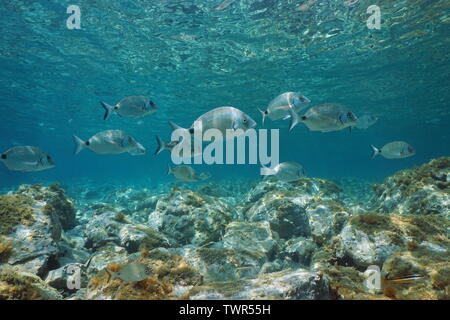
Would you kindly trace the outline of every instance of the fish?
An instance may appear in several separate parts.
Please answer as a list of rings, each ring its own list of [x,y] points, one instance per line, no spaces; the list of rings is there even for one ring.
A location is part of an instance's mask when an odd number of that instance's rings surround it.
[[[38,147],[32,146],[16,146],[9,149],[2,154],[1,153],[0,159],[5,165],[9,170],[16,171],[24,171],[28,172],[33,171],[40,171],[52,168],[56,165],[52,158],[49,154]]]
[[[230,0],[232,1],[225,1],[216,6],[211,9],[213,10],[220,11],[225,9],[232,4],[233,4],[234,0]]]
[[[101,106],[105,109],[104,120],[106,120],[114,113],[115,113],[122,117],[129,118],[139,118],[146,115],[150,114],[158,110],[158,108],[155,103],[144,96],[135,95],[126,97],[121,100],[114,106],[108,104],[102,101],[100,102]]]
[[[210,129],[217,129],[222,133],[222,137],[226,137],[226,130],[231,129],[235,130],[240,129],[245,133],[248,130],[256,126],[256,122],[249,116],[240,110],[230,106],[223,107],[219,107],[211,110],[202,115],[196,120],[194,122],[188,130],[179,126],[172,122],[168,122],[173,130],[187,130],[192,136],[196,131],[204,132]],[[239,135],[238,131],[235,136]]]
[[[262,115],[262,123],[263,125],[266,117],[270,118],[271,120],[286,119],[290,118],[289,108],[292,107],[296,113],[297,113],[306,108],[311,101],[305,96],[299,93],[295,92],[287,92],[278,96],[271,101],[268,105],[267,109],[264,111],[258,108],[258,109]]]
[[[423,278],[423,277],[417,274],[410,274],[408,275],[395,277],[390,279],[387,278],[383,279],[383,283],[386,284],[401,284],[410,283],[418,280]]]
[[[334,103],[325,103],[323,104],[317,105],[311,108],[302,116],[298,115],[293,108],[289,108],[289,112],[291,116],[291,122],[289,128],[289,132],[300,122],[304,123],[308,128],[309,130],[314,131],[326,132],[337,131],[349,127],[355,126],[358,119],[351,110],[342,105]]]
[[[365,114],[360,117],[359,116],[356,124],[355,127],[359,129],[366,129],[373,125],[378,121],[378,117],[374,116],[370,114]]]
[[[359,0],[350,0],[346,1],[343,3],[344,5],[350,7],[348,6],[352,6],[357,3],[358,3]]]
[[[132,137],[120,130],[108,130],[97,133],[88,140],[84,141],[74,135],[73,140],[75,144],[74,154],[77,154],[85,148],[89,149],[98,154],[119,154],[127,152],[133,155],[143,155],[146,153],[146,149]]]
[[[278,180],[286,182],[292,182],[300,179],[306,176],[304,168],[299,164],[295,162],[282,162],[273,168],[269,168],[263,167],[265,174],[265,178],[269,176],[274,176]]]
[[[373,151],[372,155],[372,159],[376,157],[380,153],[384,158],[391,159],[406,158],[415,155],[416,151],[412,146],[405,142],[401,141],[395,141],[385,145],[380,149],[372,145],[371,146]]]
[[[172,151],[172,149],[184,140],[179,141],[175,141],[165,142],[157,135],[156,134],[156,139],[158,146],[154,153],[156,155],[157,155],[163,151],[166,150]],[[195,157],[202,154],[202,148],[200,144],[196,144],[194,139],[192,137],[191,142],[191,151],[188,155],[184,155],[183,149],[181,147],[181,158],[188,158]]]
[[[371,289],[376,289],[383,292],[388,289],[394,287],[392,286],[397,285],[408,284],[422,279],[425,277],[418,274],[408,273],[392,277],[389,276],[389,273],[383,271],[379,274],[380,276],[379,288],[370,286],[371,287],[367,287]],[[366,279],[373,274],[371,270],[367,270],[363,273]]]
[[[194,169],[188,166],[183,165],[172,168],[168,165],[168,170],[167,175],[172,174],[178,179],[187,182],[195,182],[208,179],[211,175],[208,173],[202,173],[199,175],[196,173]]]
[[[106,268],[105,270],[109,273],[112,279],[119,278],[123,281],[128,282],[136,282],[141,281],[151,276],[151,272],[147,265],[143,263],[139,262],[133,262],[123,265],[120,270],[116,272],[111,271]]]

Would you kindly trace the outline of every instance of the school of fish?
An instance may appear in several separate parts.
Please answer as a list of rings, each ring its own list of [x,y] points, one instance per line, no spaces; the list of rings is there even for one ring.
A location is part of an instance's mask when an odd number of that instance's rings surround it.
[[[327,103],[319,104],[309,108],[303,115],[298,114],[310,105],[311,100],[299,92],[285,92],[272,99],[264,110],[257,108],[262,116],[262,125],[268,117],[271,121],[284,120],[290,120],[289,131],[293,130],[299,123],[303,123],[310,131],[328,132],[337,131],[347,128],[367,129],[378,121],[378,117],[367,113],[358,118],[350,109],[343,105],[335,103]],[[195,139],[195,133],[213,129],[221,133],[223,137],[227,137],[227,131],[232,130],[236,133],[233,138],[243,134],[248,130],[256,127],[257,123],[246,113],[232,106],[223,106],[211,110],[201,115],[193,121],[189,128],[182,128],[173,122],[169,121],[169,125],[172,130],[180,130],[190,141],[191,150],[187,154],[181,153],[182,158],[199,156],[202,151]],[[133,156],[146,155],[146,148],[133,137],[121,130],[108,130],[99,132],[86,140],[82,140],[77,135],[73,135],[74,149],[74,154],[78,154],[84,149],[88,149],[98,154],[115,154],[128,153]],[[56,165],[52,157],[39,147],[31,146],[14,146],[1,154],[0,159],[9,170],[20,171],[39,171],[49,169]],[[159,108],[154,101],[145,96],[139,95],[125,97],[115,104],[111,105],[105,102],[100,102],[105,112],[103,116],[103,120],[108,120],[114,113],[125,118],[140,118],[156,112]],[[273,168],[264,168],[265,178],[270,177],[287,182],[295,181],[305,176],[305,171],[301,165],[293,161],[281,162]],[[396,141],[385,144],[381,149],[371,145],[373,158],[380,155],[387,159],[397,159],[409,157],[415,155],[416,151],[411,145],[403,141]],[[208,173],[198,173],[191,167],[183,165],[172,168],[168,166],[168,175],[173,174],[176,179],[187,182],[193,182],[205,180],[212,176]],[[154,154],[158,155],[165,150],[171,151],[186,138],[181,138],[164,142],[157,134],[156,139],[158,145]]]

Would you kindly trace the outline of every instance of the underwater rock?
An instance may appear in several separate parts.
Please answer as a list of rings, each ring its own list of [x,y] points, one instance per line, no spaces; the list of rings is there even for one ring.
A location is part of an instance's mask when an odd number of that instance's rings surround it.
[[[277,232],[280,238],[287,239],[300,236],[307,237],[312,236],[315,241],[319,244],[326,242],[333,236],[339,232],[349,215],[350,210],[344,207],[339,200],[340,188],[333,183],[322,179],[315,179],[305,178],[292,183],[285,183],[275,182],[269,179],[258,184],[247,196],[248,203],[244,209],[245,213],[246,219],[252,222],[263,221],[268,221],[273,231]],[[256,200],[254,204],[251,201]]]
[[[276,232],[280,238],[286,239],[297,236],[310,236],[311,232],[308,217],[306,213],[305,206],[300,205],[294,201],[294,198],[286,196],[285,193],[275,191],[271,191],[258,200],[254,205],[247,210],[246,215],[249,222],[260,222],[265,221],[269,222],[271,229]]]
[[[408,284],[384,286],[383,290],[383,294],[388,297],[393,299],[434,300],[450,300],[450,265],[449,261],[450,253],[450,240],[446,237],[442,236],[434,239],[435,243],[424,241],[417,243],[410,243],[407,251],[401,251],[396,253],[387,259],[383,265],[382,272],[386,274],[390,277],[402,276],[406,274],[416,274],[420,276],[418,280]]]
[[[63,230],[68,230],[72,228],[77,224],[76,219],[76,212],[72,200],[65,196],[64,190],[63,190],[57,182],[48,187],[44,187],[40,185],[29,186],[27,185],[23,185],[18,188],[17,193],[31,198],[37,201],[45,202],[45,211],[49,214],[53,214],[57,216]]]
[[[244,286],[241,292],[233,296],[233,299],[243,299],[247,300],[264,299],[308,300],[328,299],[328,287],[327,280],[321,274],[308,271],[304,269],[299,269],[294,271],[287,271],[276,273],[267,274],[257,279],[250,280],[248,284]]]
[[[204,299],[227,299],[246,300],[275,299],[298,300],[306,300],[329,299],[328,280],[319,273],[311,272],[304,269],[298,269],[294,271],[290,270],[274,273],[266,274],[256,279],[246,280],[242,280],[238,282],[229,282],[215,283],[192,289],[190,298],[193,300]]]
[[[61,241],[59,243],[59,253],[57,259],[58,265],[63,266],[67,264],[80,263],[84,263],[90,258],[91,254],[84,246],[84,238],[80,242],[78,238],[70,237],[70,238],[63,234]]]
[[[284,243],[282,251],[280,254],[280,257],[288,256],[295,263],[299,263],[304,266],[309,266],[312,257],[314,253],[318,248],[315,242],[310,238],[301,237],[297,237],[288,240]]]
[[[329,278],[332,295],[335,299],[447,299],[449,288],[448,258],[450,254],[450,243],[447,231],[450,226],[450,221],[438,215],[420,215],[363,213],[352,216],[340,234],[328,244],[316,252],[313,257],[312,269],[326,274]],[[410,274],[418,274],[421,278],[415,282],[387,287],[381,293],[371,293],[364,286],[365,279],[362,273],[370,265],[377,265],[388,278]]]
[[[98,248],[98,252],[97,250],[92,257],[86,270],[87,276],[89,280],[99,272],[105,269],[108,265],[113,264],[122,264],[127,262],[128,258],[128,253],[125,248],[117,246],[112,244],[104,247]]]
[[[169,249],[169,252],[183,257],[187,263],[193,267],[204,277],[205,281],[227,281],[248,278],[256,278],[261,271],[261,267],[267,262],[267,255],[263,252],[254,252],[247,250],[239,250],[220,247],[202,248],[194,248],[184,247],[186,248]]]
[[[382,213],[419,214],[425,215],[428,214],[436,214],[441,215],[450,219],[450,182],[447,177],[450,171],[450,157],[441,157],[421,166],[399,172],[387,178],[382,184],[373,186],[375,194],[371,202],[372,210]]]
[[[85,267],[83,264],[76,263],[65,265],[57,269],[50,271],[45,279],[45,283],[56,289],[69,293],[78,290],[77,288],[69,289],[68,283],[74,282],[74,276],[80,275],[79,280],[80,288],[86,288],[88,281]]]
[[[156,230],[142,225],[136,224],[121,212],[115,212],[107,211],[92,218],[85,229],[86,247],[96,249],[111,243],[126,248],[129,253],[138,251],[142,246],[149,247],[162,247],[170,245],[170,241]]]
[[[325,243],[341,231],[345,223],[348,219],[350,215],[350,210],[337,201],[329,199],[325,199],[311,202],[306,209],[306,213],[308,217],[311,235],[313,239],[317,244],[321,245]]]
[[[223,247],[226,248],[244,251],[246,250],[258,254],[269,256],[271,255],[277,243],[272,233],[268,222],[254,223],[239,222],[235,221],[227,225],[223,239]]]
[[[149,300],[172,299],[186,299],[189,289],[202,284],[203,280],[196,270],[191,267],[182,257],[171,254],[163,250],[155,250],[139,257],[129,256],[126,262],[137,261],[146,264],[148,269],[151,270],[151,276],[141,281],[135,282],[125,282],[118,278],[111,278],[108,273],[104,270],[98,273],[90,279],[86,293],[86,299],[117,300]],[[125,263],[118,264],[110,264],[106,267],[111,271],[118,271]]]
[[[251,204],[261,199],[267,192],[275,191],[282,193],[292,192],[299,195],[307,195],[314,197],[337,199],[342,191],[342,189],[334,183],[325,179],[315,178],[305,178],[292,182],[284,182],[269,178],[264,180],[263,180],[250,190],[245,197],[245,201],[247,204]]]
[[[61,226],[58,217],[55,212],[46,210],[47,203],[42,200],[36,200],[19,192],[19,194],[0,195],[0,236],[3,243],[9,244],[7,252],[2,253],[2,262],[14,265],[19,265],[22,270],[36,274],[41,276],[47,272],[49,267],[54,264],[59,253],[58,241],[61,239]]]
[[[6,266],[2,266],[0,269],[0,300],[58,300],[63,298],[61,294],[55,289],[49,286],[37,276],[33,274],[21,271],[16,268]]]
[[[227,224],[232,221],[236,214],[232,208],[222,201],[216,198],[198,194],[189,190],[182,190],[174,189],[171,193],[159,199],[155,211],[150,214],[148,218],[148,225],[172,237],[181,245],[191,244],[196,245],[202,245],[211,242],[218,241],[223,233]]]
[[[144,209],[148,209],[153,210],[159,197],[159,196],[152,193],[147,189],[143,189],[128,188],[124,189],[120,189],[109,193],[103,200],[104,201],[116,207],[121,207],[123,211],[129,213],[137,211]]]
[[[344,260],[349,260],[351,264],[361,268],[370,266],[371,265],[381,265],[390,255],[399,250],[403,244],[402,238],[395,239],[396,234],[392,233],[389,231],[380,230],[379,232],[368,233],[358,229],[355,225],[348,224],[338,236],[342,250],[339,256]]]

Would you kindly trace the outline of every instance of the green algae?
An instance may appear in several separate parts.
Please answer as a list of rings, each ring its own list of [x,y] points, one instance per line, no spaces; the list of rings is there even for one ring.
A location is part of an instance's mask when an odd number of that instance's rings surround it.
[[[8,262],[7,261],[12,252],[12,246],[13,242],[11,241],[6,240],[4,237],[0,236],[0,263]]]
[[[376,195],[379,199],[384,194],[389,194],[393,191],[399,191],[400,198],[409,199],[414,199],[408,209],[408,213],[425,215],[432,214],[440,214],[440,209],[429,204],[431,200],[427,195],[434,193],[444,195],[450,194],[450,181],[447,180],[447,177],[450,172],[450,157],[442,157],[431,161],[418,167],[401,171],[386,179],[382,185],[378,184],[373,186]]]
[[[22,195],[0,195],[0,235],[8,235],[13,232],[15,227],[20,224],[27,225],[31,225],[35,220],[32,213],[33,213],[32,204],[33,204],[32,200]]]
[[[197,194],[193,192],[189,192],[187,198],[185,202],[186,205],[198,208],[202,207],[205,203],[205,201],[202,197]]]
[[[19,273],[12,269],[3,268],[0,272],[0,300],[41,300],[54,299],[57,297],[51,295],[49,291],[44,289],[45,285],[40,279],[34,276]]]
[[[151,252],[137,260],[147,265],[152,274],[150,277],[138,282],[125,282],[118,278],[111,279],[108,273],[100,271],[97,275],[91,278],[87,288],[92,292],[100,291],[103,297],[105,294],[115,300],[160,300],[181,299],[174,294],[174,286],[178,284],[186,286],[197,286],[203,284],[203,278],[198,275],[198,271],[189,266],[182,257],[175,255],[160,253],[151,253]],[[108,271],[118,272],[123,266],[123,264],[118,264],[114,263],[107,266]],[[189,297],[180,297],[186,299]]]

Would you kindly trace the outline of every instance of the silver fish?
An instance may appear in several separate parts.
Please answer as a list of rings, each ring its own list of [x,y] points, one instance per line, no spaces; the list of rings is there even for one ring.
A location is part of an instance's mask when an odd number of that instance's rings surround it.
[[[416,151],[412,146],[405,142],[401,141],[396,141],[387,144],[380,149],[376,148],[375,146],[371,145],[373,151],[372,158],[375,158],[379,154],[388,159],[393,159],[404,158],[409,157],[415,155]]]
[[[51,168],[55,166],[53,159],[44,151],[38,147],[30,146],[17,146],[9,149],[3,153],[0,157],[1,160],[9,170],[18,171],[39,171]]]
[[[107,130],[96,134],[87,141],[82,140],[76,136],[73,136],[73,140],[75,144],[74,154],[78,154],[83,149],[87,148],[98,154],[119,154],[127,152],[133,155],[142,155],[146,153],[145,148],[132,137],[120,130]]]
[[[286,182],[290,182],[298,180],[306,176],[304,168],[299,164],[295,162],[283,162],[272,168],[264,168],[266,174],[265,178],[269,176],[274,176],[278,180]]]
[[[353,112],[346,107],[342,105],[334,103],[326,103],[318,105],[311,108],[302,116],[298,116],[292,108],[289,109],[291,116],[290,130],[292,130],[298,122],[302,122],[312,131],[318,131],[325,132],[336,131],[356,125],[357,121],[357,117],[353,113]]]
[[[365,114],[360,117],[359,116],[355,127],[359,129],[366,129],[373,125],[378,121],[378,117],[374,116],[370,114]]]
[[[229,106],[225,107],[220,107],[209,111],[198,118],[189,129],[185,129],[171,122],[169,124],[173,130],[188,130],[190,134],[194,134],[197,131],[204,132],[210,129],[216,129],[220,131],[225,140],[227,129],[242,129],[244,132],[256,126],[256,122],[250,117],[239,109]]]
[[[126,282],[136,282],[141,281],[147,278],[151,275],[151,271],[149,269],[146,264],[139,262],[133,262],[125,265],[118,271],[114,272],[107,269],[106,270],[111,276],[113,278],[119,278]]]
[[[188,182],[195,182],[208,179],[211,175],[208,173],[201,173],[199,176],[194,169],[188,166],[183,165],[172,168],[168,165],[168,170],[167,174],[173,174],[177,179]]]
[[[297,113],[306,108],[311,101],[305,96],[299,93],[293,92],[287,92],[278,96],[271,101],[265,111],[258,109],[262,115],[262,122],[264,125],[265,118],[268,117],[272,120],[287,119],[291,117],[289,112],[289,108],[292,107],[296,113]]]
[[[158,108],[154,102],[150,100],[144,96],[136,95],[126,97],[121,100],[114,106],[108,104],[104,102],[100,102],[103,108],[105,109],[104,120],[107,120],[113,113],[117,113],[120,117],[138,118],[155,112]]]
[[[156,134],[156,138],[158,145],[158,146],[154,154],[157,155],[163,151],[163,150],[167,150],[172,151],[172,149],[180,143],[183,143],[180,141],[175,141],[165,142],[157,135]],[[191,149],[190,154],[186,155],[185,156],[183,152],[181,152],[181,158],[188,158],[195,157],[202,154],[202,148],[200,144],[196,144],[193,138],[191,138]],[[181,149],[182,151],[185,149]]]

